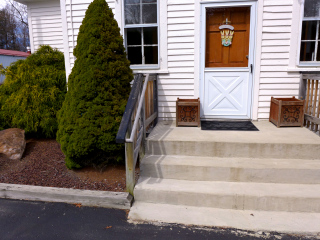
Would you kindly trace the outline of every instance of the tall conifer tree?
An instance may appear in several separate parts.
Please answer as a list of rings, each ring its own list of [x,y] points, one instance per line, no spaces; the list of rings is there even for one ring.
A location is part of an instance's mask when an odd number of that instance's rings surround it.
[[[123,153],[123,145],[115,144],[115,139],[130,91],[130,82],[133,78],[132,72],[130,68],[130,64],[126,57],[123,41],[119,28],[112,12],[105,0],[94,0],[89,6],[87,10],[81,26],[77,41],[77,45],[74,50],[76,60],[68,81],[68,90],[63,106],[58,115],[58,119],[59,129],[57,135],[57,140],[61,144],[62,150],[66,156],[66,164],[68,168],[76,168],[107,160],[116,158]]]

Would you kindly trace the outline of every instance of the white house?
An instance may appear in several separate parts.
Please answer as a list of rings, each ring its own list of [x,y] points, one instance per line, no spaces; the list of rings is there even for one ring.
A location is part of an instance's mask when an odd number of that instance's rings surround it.
[[[320,72],[320,51],[318,51],[320,8],[320,0],[197,0],[107,0],[118,22],[134,72],[159,73],[158,91],[160,119],[175,119],[175,102],[177,98],[201,98],[201,118],[249,119],[256,120],[269,118],[270,96],[279,97],[298,96],[300,80],[303,74]],[[91,0],[16,0],[28,6],[28,17],[32,53],[42,44],[48,44],[61,50],[65,53],[66,71],[68,76],[74,64],[73,50],[76,44],[80,25]],[[222,32],[230,37],[233,33],[231,44],[226,41],[224,46],[221,39]],[[226,27],[223,32],[222,26]]]

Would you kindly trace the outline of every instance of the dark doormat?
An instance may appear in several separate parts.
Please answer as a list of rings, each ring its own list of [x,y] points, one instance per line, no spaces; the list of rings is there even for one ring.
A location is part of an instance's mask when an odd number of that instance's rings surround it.
[[[201,130],[211,130],[230,131],[259,131],[254,124],[250,121],[201,121]]]

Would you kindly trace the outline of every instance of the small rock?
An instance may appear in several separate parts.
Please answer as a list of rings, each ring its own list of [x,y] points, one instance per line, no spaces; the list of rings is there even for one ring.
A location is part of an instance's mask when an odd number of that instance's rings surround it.
[[[0,132],[0,153],[2,153],[8,157],[10,159],[15,160],[19,160],[21,159],[24,152],[26,146],[25,135],[25,131],[17,128],[12,128],[1,131]]]

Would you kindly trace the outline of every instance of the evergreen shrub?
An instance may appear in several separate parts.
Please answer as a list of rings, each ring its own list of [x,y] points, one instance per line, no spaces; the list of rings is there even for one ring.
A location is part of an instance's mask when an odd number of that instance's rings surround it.
[[[119,160],[124,152],[124,146],[120,144],[116,144],[115,139],[126,104],[130,91],[130,82],[133,78],[132,72],[130,68],[130,64],[126,57],[123,41],[119,28],[111,10],[105,0],[94,0],[89,6],[87,10],[78,35],[77,44],[74,50],[76,61],[68,80],[68,90],[63,106],[58,114],[58,120],[59,128],[57,134],[57,139],[66,157],[65,161],[68,168],[77,168],[89,165],[105,163],[111,160]]]
[[[4,82],[0,87],[0,118],[1,124],[0,128],[5,128],[14,127],[24,129],[27,135],[35,137],[46,137],[50,138],[56,136],[57,126],[57,113],[63,103],[66,91],[66,78],[64,60],[64,54],[57,49],[53,49],[49,46],[41,46],[36,52],[24,60],[19,60],[13,63],[3,71],[5,78]]]

